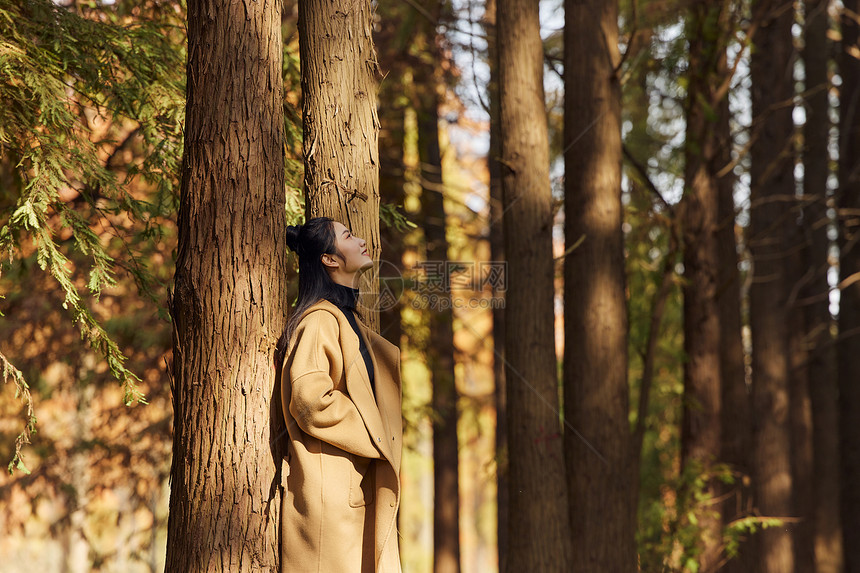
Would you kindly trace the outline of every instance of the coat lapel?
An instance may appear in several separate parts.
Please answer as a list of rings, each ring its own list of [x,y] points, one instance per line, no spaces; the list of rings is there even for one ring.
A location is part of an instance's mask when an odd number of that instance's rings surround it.
[[[401,443],[395,443],[396,437],[402,435],[400,352],[399,348],[391,343],[358,320],[357,323],[370,352],[375,374],[375,395],[364,360],[361,355],[358,337],[344,314],[335,304],[323,299],[308,310],[315,308],[324,308],[333,314],[338,320],[341,332],[341,344],[345,362],[344,366],[347,390],[360,413],[368,431],[383,456],[399,471],[401,459]]]
[[[360,413],[368,431],[381,454],[393,464],[395,463],[391,445],[391,435],[387,424],[383,420],[371,386],[368,372],[364,360],[361,355],[358,337],[344,314],[337,306],[326,300],[322,300],[319,304],[327,309],[338,319],[341,333],[341,344],[345,362],[344,366],[347,390]],[[375,379],[377,387],[385,375],[379,372],[373,346],[366,338],[376,373]],[[358,321],[360,331],[366,334],[368,330]]]
[[[401,391],[400,364],[400,349],[368,327],[359,322],[359,327],[366,339],[373,360],[375,375],[376,402],[386,431],[387,440],[393,451],[392,463],[399,472],[401,447],[399,443],[394,443],[396,436],[402,435]]]

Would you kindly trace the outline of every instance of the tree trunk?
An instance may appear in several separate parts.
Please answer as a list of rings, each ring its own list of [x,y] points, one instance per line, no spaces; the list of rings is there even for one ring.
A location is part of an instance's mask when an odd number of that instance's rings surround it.
[[[379,150],[380,161],[379,182],[380,202],[393,204],[400,214],[404,216],[405,189],[405,102],[402,96],[404,88],[402,60],[406,50],[394,41],[396,29],[402,24],[401,19],[385,11],[381,15],[382,29],[376,34],[380,63],[386,81],[380,83],[378,112],[380,123],[379,140],[381,144]],[[403,294],[402,268],[404,253],[404,231],[393,226],[381,228],[382,258],[379,266],[380,284],[380,334],[400,348],[403,332],[402,324]],[[397,530],[403,532],[402,523],[405,511],[398,514]]]
[[[805,263],[803,227],[797,222],[799,213],[809,214],[792,204],[793,215],[788,220],[789,233],[782,247],[788,251],[786,262],[786,275],[789,306],[786,310],[788,322],[789,383],[789,417],[790,423],[793,515],[798,520],[793,529],[794,557],[795,568],[799,571],[815,571],[814,538],[814,513],[812,421],[812,411],[810,397],[809,347],[807,337],[806,319],[801,294],[810,269]]]
[[[721,462],[729,465],[734,475],[733,484],[723,486],[722,522],[724,528],[735,520],[752,514],[752,503],[750,483],[753,436],[751,413],[751,399],[746,383],[745,360],[742,336],[741,290],[735,229],[734,176],[726,174],[717,181],[719,188],[719,227],[717,232],[718,252],[718,287],[717,298],[720,326],[721,419]],[[718,126],[720,142],[718,169],[722,168],[731,162],[730,112],[728,98],[720,101]],[[724,573],[755,573],[754,553],[746,539],[742,539],[738,555],[723,566]]]
[[[378,65],[372,38],[373,11],[370,0],[302,0],[299,4],[299,36],[302,82],[305,177],[305,203],[308,216],[329,216],[341,222],[368,242],[368,253],[375,260],[380,257],[379,214],[377,84]],[[363,273],[361,290],[362,311],[368,325],[378,331],[378,315],[376,308],[379,285],[372,281],[374,273]]]
[[[404,55],[399,52],[381,55],[381,64],[387,72],[386,81],[380,86],[379,105],[380,134],[379,139],[382,144],[379,149],[380,159],[379,184],[380,200],[393,205],[403,215],[405,172],[404,156],[405,110],[402,100],[402,70],[396,60]],[[382,261],[379,266],[380,279],[387,282],[387,287],[390,291],[380,293],[380,334],[399,347],[401,343],[402,331],[401,309],[402,281],[397,280],[402,268],[404,251],[402,230],[391,226],[381,229],[382,251]]]
[[[621,118],[620,85],[614,69],[619,65],[617,0],[589,0],[585,2],[565,2],[565,244],[569,249],[584,236],[582,244],[566,256],[564,284],[565,316],[564,386],[565,452],[573,550],[570,571],[628,571],[636,568],[636,504],[630,467],[630,428],[628,420],[627,331],[621,197]]]
[[[503,226],[503,202],[500,158],[501,154],[499,68],[497,36],[496,0],[486,0],[483,24],[487,38],[487,52],[490,75],[488,87],[488,97],[490,120],[490,138],[488,156],[490,215],[489,227],[491,258],[496,264],[505,261]],[[507,557],[508,505],[509,488],[508,483],[507,419],[506,408],[505,353],[505,311],[503,306],[494,305],[492,310],[494,355],[493,368],[496,422],[495,445],[496,449],[497,503],[497,545],[499,570],[504,571]],[[499,293],[493,292],[495,298]]]
[[[405,125],[407,101],[404,97],[405,84],[403,60],[407,52],[407,46],[397,40],[397,34],[404,20],[393,8],[380,14],[381,22],[375,36],[379,50],[379,60],[385,80],[379,84],[378,115],[380,124],[379,139],[379,187],[380,201],[393,205],[400,215],[404,215],[406,173],[405,158]],[[388,284],[380,287],[392,290],[380,294],[380,333],[399,347],[402,334],[401,299],[403,293],[402,272],[404,249],[404,231],[393,226],[381,228],[382,252],[379,269],[381,281]]]
[[[726,79],[726,42],[730,11],[726,4],[700,0],[691,4],[688,22],[689,54],[689,85],[687,95],[687,121],[685,155],[685,190],[679,213],[681,218],[684,271],[684,346],[686,357],[684,372],[684,412],[681,441],[682,462],[706,477],[703,494],[715,499],[719,494],[718,482],[712,475],[712,467],[721,454],[721,329],[718,307],[718,286],[719,250],[718,245],[720,181],[717,174],[721,167],[720,114],[711,112],[721,107],[721,100],[728,95],[717,90]],[[718,505],[695,507],[700,535],[700,567],[702,571],[714,571],[721,559],[721,519]]]
[[[860,248],[857,244],[860,233],[858,218],[860,211],[860,98],[860,61],[857,56],[860,27],[856,18],[860,11],[860,0],[845,0],[841,23],[843,43],[839,63],[842,86],[840,92],[839,191],[838,203],[841,295],[839,306],[837,357],[839,400],[840,405],[839,420],[841,447],[841,509],[845,572],[850,573],[860,572],[860,490],[857,486],[860,481],[860,435],[855,424],[860,417],[860,385],[857,380],[860,369],[860,280]]]
[[[789,289],[788,328],[789,372],[789,392],[793,514],[798,520],[793,529],[794,557],[797,571],[815,571],[814,542],[814,514],[812,420],[809,382],[810,378],[806,318],[798,300],[807,269],[804,265],[802,229],[792,218],[791,236],[782,247],[790,250],[787,265],[787,285]]]
[[[280,3],[269,0],[237,2],[190,2],[188,9],[189,54],[185,144],[178,227],[179,243],[171,314],[174,326],[174,438],[166,571],[275,571],[279,570],[278,533],[280,497],[273,455],[278,462],[277,436],[270,435],[270,410],[275,377],[272,356],[286,316],[284,188]]]
[[[439,89],[435,64],[443,59],[436,49],[436,27],[440,4],[425,5],[435,21],[421,19],[420,43],[426,52],[414,68],[414,83],[422,193],[422,205],[427,262],[431,265],[428,275],[440,273],[433,282],[446,287],[429,292],[427,314],[429,339],[425,352],[432,385],[434,488],[433,519],[433,561],[435,573],[455,573],[460,570],[459,489],[458,469],[457,394],[454,366],[454,355],[452,295],[447,285],[448,261],[448,244],[446,236],[446,217],[438,123]]]
[[[830,267],[828,260],[830,244],[827,234],[831,221],[827,214],[827,183],[830,172],[828,146],[829,132],[832,126],[829,116],[828,92],[829,82],[827,72],[830,49],[826,34],[828,29],[827,0],[806,0],[805,5],[805,38],[803,54],[807,92],[806,121],[803,129],[804,191],[805,206],[803,220],[805,239],[804,259],[809,275],[802,290],[806,323],[806,342],[809,349],[808,371],[815,374],[810,377],[810,399],[813,423],[813,461],[815,569],[817,573],[837,573],[842,571],[842,544],[839,513],[839,464],[837,386],[827,273]]]
[[[790,460],[789,407],[788,317],[787,252],[784,244],[793,221],[794,194],[791,102],[793,97],[791,28],[794,14],[791,6],[776,0],[758,0],[752,10],[762,18],[755,36],[751,64],[754,144],[752,148],[750,222],[749,245],[753,260],[754,276],[750,289],[750,317],[753,354],[752,361],[754,420],[754,481],[755,503],[761,516],[784,518],[792,516],[792,485]],[[795,569],[792,548],[791,522],[778,527],[770,527],[757,533],[760,573],[789,573]]]
[[[810,393],[811,374],[818,378],[827,373],[810,370],[811,351],[806,303],[803,296],[815,276],[823,278],[826,286],[826,278],[820,275],[818,270],[826,267],[826,246],[820,253],[822,259],[819,264],[812,262],[805,234],[809,228],[809,220],[804,220],[802,225],[796,222],[798,217],[794,215],[791,219],[791,234],[783,247],[789,250],[787,262],[787,286],[789,290],[788,329],[790,404],[791,455],[794,514],[798,520],[793,531],[795,569],[799,571],[815,571],[815,493],[813,479],[814,462],[812,405]],[[822,53],[812,65],[824,65],[824,70],[811,70],[805,61],[805,70],[819,75],[823,73],[826,82],[827,53]],[[823,202],[826,188],[827,168],[826,147],[824,147],[825,155],[822,159],[824,168],[819,195]],[[827,106],[825,98],[824,116],[814,119],[824,127],[824,141],[826,146],[827,129]],[[804,207],[796,211],[805,219],[816,215],[816,209],[809,210]],[[812,189],[804,174],[804,194],[808,196]],[[804,164],[809,165],[807,145],[802,152]],[[826,217],[818,223],[824,225],[822,230],[826,233]],[[813,172],[820,166],[811,165]],[[809,55],[807,46],[804,59]]]
[[[517,453],[509,458],[509,512],[517,518],[509,522],[509,544],[506,571],[569,571],[571,566],[570,535],[561,430],[560,426],[557,374],[553,327],[554,269],[551,238],[552,220],[548,141],[543,84],[543,46],[541,41],[538,4],[530,0],[497,0],[497,46],[499,55],[501,147],[505,240],[507,267],[506,317],[510,327],[505,332],[509,451]]]

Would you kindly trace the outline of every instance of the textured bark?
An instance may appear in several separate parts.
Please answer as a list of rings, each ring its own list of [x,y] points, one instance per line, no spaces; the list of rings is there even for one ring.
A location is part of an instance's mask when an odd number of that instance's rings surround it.
[[[838,203],[841,295],[839,308],[837,358],[839,400],[840,405],[839,420],[841,446],[841,510],[845,572],[850,573],[860,572],[860,487],[860,435],[855,424],[860,417],[860,385],[857,380],[860,369],[860,280],[860,247],[857,243],[860,238],[860,224],[857,217],[860,212],[860,107],[860,61],[857,56],[860,27],[857,21],[860,5],[859,0],[846,0],[841,22],[843,44],[839,56],[839,72],[843,82],[840,91],[839,192]]]
[[[564,380],[565,452],[573,549],[570,571],[628,571],[636,568],[634,487],[629,466],[631,437],[628,419],[627,332],[621,198],[621,117],[620,86],[615,70],[620,60],[618,49],[618,0],[589,0],[584,2],[570,1],[565,2],[565,242],[568,249],[584,236],[584,242],[565,258],[564,282],[565,322]]]
[[[302,66],[303,144],[305,167],[305,205],[309,217],[328,216],[341,222],[367,241],[369,254],[375,260],[380,257],[379,214],[377,86],[378,65],[372,38],[373,11],[370,0],[302,0],[299,4],[299,43]],[[378,284],[372,281],[373,273],[363,273],[361,287],[366,323],[378,331],[378,314],[375,310],[378,298]]]
[[[435,573],[457,573],[460,569],[459,488],[458,470],[457,399],[454,365],[453,310],[450,304],[431,305],[427,309],[429,338],[425,353],[432,384],[434,489],[433,518],[433,568]],[[439,92],[437,63],[442,59],[437,50],[436,26],[440,4],[424,4],[434,21],[421,18],[420,43],[426,51],[414,67],[414,102],[417,119],[418,144],[422,189],[421,197],[427,260],[445,270],[448,261],[447,222],[444,204],[444,193],[438,123]],[[451,302],[451,291],[445,290],[435,293],[440,301]]]
[[[735,206],[733,198],[734,178],[727,174],[718,180],[719,191],[718,268],[718,288],[717,299],[720,325],[721,419],[721,462],[729,465],[735,477],[733,484],[723,486],[722,518],[724,527],[738,519],[752,514],[751,481],[751,456],[753,441],[750,394],[746,384],[745,361],[742,336],[741,301],[741,284],[738,266],[738,255],[735,231]],[[728,165],[731,160],[731,149],[728,98],[719,104],[720,166]],[[754,553],[748,540],[743,540],[738,555],[723,566],[724,573],[755,573]]]
[[[787,250],[784,243],[793,224],[794,188],[791,138],[793,129],[790,103],[793,97],[791,26],[794,12],[780,0],[759,0],[752,8],[762,19],[760,28],[755,36],[751,62],[753,119],[753,137],[757,138],[751,150],[751,193],[749,245],[753,261],[753,278],[750,290],[750,321],[753,353],[752,362],[754,418],[754,488],[756,506],[761,516],[786,518],[792,516],[789,420],[789,376],[787,316],[788,290],[786,268]],[[769,528],[758,533],[758,570],[762,573],[789,573],[794,570],[791,523]]]
[[[190,2],[188,8],[189,53],[185,145],[179,216],[179,245],[171,313],[174,323],[174,441],[166,571],[278,571],[279,488],[270,443],[277,445],[277,436],[270,436],[270,410],[275,374],[271,358],[286,316],[284,191],[280,3],[269,0],[237,2]]]
[[[679,212],[681,218],[684,268],[684,346],[686,357],[684,368],[684,409],[681,440],[682,464],[691,464],[699,472],[709,475],[721,452],[721,328],[718,309],[718,282],[719,254],[718,243],[720,187],[718,173],[721,168],[720,115],[712,113],[728,95],[717,92],[725,79],[727,69],[725,48],[729,23],[729,8],[725,3],[700,0],[691,4],[688,20],[689,68],[686,113],[685,175],[686,185]],[[721,559],[721,526],[720,505],[696,508],[700,534],[700,567],[702,571],[714,571]],[[703,493],[714,499],[720,494],[717,479],[708,479]]]
[[[807,0],[805,4],[804,61],[807,97],[806,106],[806,122],[803,129],[804,196],[805,204],[803,219],[805,246],[803,253],[807,274],[801,293],[806,321],[806,341],[809,349],[810,395],[813,425],[814,532],[815,568],[816,573],[837,573],[842,570],[842,544],[839,511],[839,460],[837,387],[832,329],[833,320],[829,308],[828,260],[830,243],[827,234],[830,219],[827,215],[826,193],[830,159],[827,147],[831,123],[829,116],[827,67],[831,47],[826,35],[828,27],[827,0]]]
[[[490,118],[490,137],[488,157],[490,213],[489,229],[491,257],[494,262],[505,261],[503,226],[503,206],[500,155],[500,138],[499,65],[497,45],[496,0],[487,0],[485,7],[483,24],[487,38],[487,49],[490,78],[488,88],[488,98]],[[507,556],[508,504],[508,463],[505,365],[505,311],[503,306],[495,305],[492,310],[494,359],[493,367],[496,420],[495,436],[497,488],[497,543],[499,570],[504,571]],[[494,291],[493,296],[499,296]]]
[[[538,4],[530,0],[497,0],[497,45],[499,57],[501,146],[505,239],[507,266],[506,318],[509,326],[505,333],[509,462],[509,512],[517,519],[509,521],[507,571],[569,571],[571,566],[570,535],[561,430],[559,420],[558,388],[553,326],[554,269],[551,244],[552,218],[548,142],[543,84],[543,49],[540,33]]]

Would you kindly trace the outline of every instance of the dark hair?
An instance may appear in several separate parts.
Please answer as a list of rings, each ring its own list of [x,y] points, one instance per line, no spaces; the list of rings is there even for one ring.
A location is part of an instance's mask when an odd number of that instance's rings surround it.
[[[282,367],[292,335],[305,311],[323,298],[337,300],[341,295],[320,259],[324,253],[343,257],[336,247],[336,238],[333,224],[334,220],[328,217],[316,217],[299,226],[288,226],[286,241],[288,247],[298,255],[299,267],[299,290],[296,304],[277,344],[277,352],[278,368]]]

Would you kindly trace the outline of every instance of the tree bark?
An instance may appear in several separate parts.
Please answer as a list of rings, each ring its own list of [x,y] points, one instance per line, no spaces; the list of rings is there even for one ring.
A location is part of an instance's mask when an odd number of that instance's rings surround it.
[[[860,416],[860,386],[857,382],[857,374],[860,370],[860,280],[860,249],[857,245],[860,231],[857,215],[860,210],[860,96],[860,61],[857,57],[860,37],[860,28],[857,18],[860,13],[860,0],[845,0],[841,19],[842,37],[839,65],[842,84],[840,91],[839,189],[838,204],[841,296],[839,304],[837,358],[839,401],[840,405],[839,420],[841,447],[841,510],[845,572],[852,573],[860,571],[860,489],[856,486],[860,478],[860,434],[855,425]]]
[[[490,120],[490,139],[488,156],[490,215],[489,228],[491,257],[493,262],[498,263],[505,261],[503,226],[503,204],[500,156],[501,152],[499,71],[499,62],[497,46],[497,35],[496,0],[486,0],[483,24],[487,38],[487,54],[490,73],[488,88],[488,97]],[[505,308],[495,304],[492,310],[494,355],[493,368],[496,421],[495,433],[497,490],[497,546],[499,570],[504,571],[507,557],[508,505],[509,488],[508,483],[508,463],[505,363]],[[499,293],[493,292],[494,298]]]
[[[380,256],[379,213],[377,84],[378,64],[372,38],[373,11],[370,0],[302,0],[299,4],[299,36],[302,82],[305,177],[305,203],[308,216],[329,216],[341,222],[368,242],[368,253],[376,261]],[[372,281],[375,273],[363,273],[361,290],[362,311],[368,325],[378,331],[378,284]]]
[[[570,1],[565,2],[565,242],[568,250],[584,236],[582,244],[566,256],[564,283],[565,317],[564,386],[565,453],[573,550],[570,571],[628,571],[636,568],[636,504],[630,464],[631,433],[628,420],[627,323],[622,225],[621,180],[622,145],[620,85],[615,71],[620,61],[618,47],[618,0],[589,0],[584,2]]]
[[[830,241],[827,235],[831,221],[827,214],[827,185],[830,172],[828,145],[829,132],[832,126],[829,116],[828,91],[830,84],[827,71],[831,44],[827,39],[828,20],[827,9],[829,0],[806,0],[805,5],[805,27],[803,56],[806,82],[806,122],[803,129],[804,197],[805,203],[803,226],[805,236],[804,265],[809,275],[801,291],[806,321],[806,343],[809,348],[808,371],[815,374],[809,378],[813,428],[814,526],[815,568],[817,573],[837,573],[842,570],[842,545],[839,511],[839,435],[835,357],[832,333],[833,320],[829,308],[829,286],[827,278]]]
[[[552,220],[548,141],[543,84],[543,46],[540,38],[539,5],[531,0],[497,0],[497,46],[499,57],[501,146],[505,239],[507,266],[506,318],[510,327],[505,332],[508,429],[509,467],[509,511],[516,519],[509,522],[507,571],[569,571],[571,566],[570,535],[561,428],[559,422],[558,384],[554,343]]]
[[[426,257],[432,268],[440,271],[443,276],[437,277],[445,288],[430,293],[426,315],[429,329],[429,340],[425,352],[432,383],[434,487],[433,520],[433,573],[457,573],[460,569],[459,484],[457,387],[455,381],[452,294],[447,287],[448,243],[446,236],[447,219],[444,204],[444,192],[438,122],[438,110],[440,99],[437,63],[442,60],[442,54],[438,54],[436,32],[441,4],[424,4],[433,20],[421,18],[418,44],[426,51],[414,66],[414,103],[417,117],[418,147],[422,188],[421,197],[426,245]]]
[[[793,515],[789,423],[789,396],[787,256],[785,245],[793,220],[794,193],[791,103],[793,96],[791,27],[794,15],[791,5],[777,0],[759,0],[752,8],[761,19],[761,26],[756,33],[751,63],[754,144],[751,150],[751,193],[749,245],[753,260],[754,276],[750,289],[750,317],[753,353],[752,360],[754,419],[754,482],[755,502],[761,516],[787,518]],[[771,527],[758,532],[758,571],[765,573],[788,573],[794,570],[791,522],[779,527]]]
[[[284,188],[280,4],[271,0],[205,3],[194,0],[188,6],[189,49],[185,144],[179,216],[179,245],[171,313],[174,325],[174,439],[166,571],[275,571],[279,570],[278,533],[280,496],[273,456],[279,469],[278,436],[270,434],[270,416],[275,375],[272,356],[286,316]]]
[[[684,270],[684,346],[686,357],[684,372],[684,411],[681,440],[682,463],[707,476],[702,494],[714,499],[720,494],[717,480],[712,476],[713,468],[721,453],[721,327],[718,306],[718,272],[720,259],[718,242],[720,185],[718,173],[721,168],[720,114],[712,111],[721,109],[721,101],[728,94],[718,92],[727,75],[726,55],[730,10],[726,3],[701,0],[691,4],[688,21],[689,55],[689,85],[687,93],[687,123],[685,153],[685,190],[679,213],[681,217]],[[695,508],[700,534],[700,567],[702,571],[714,571],[721,560],[722,522],[718,505]]]

